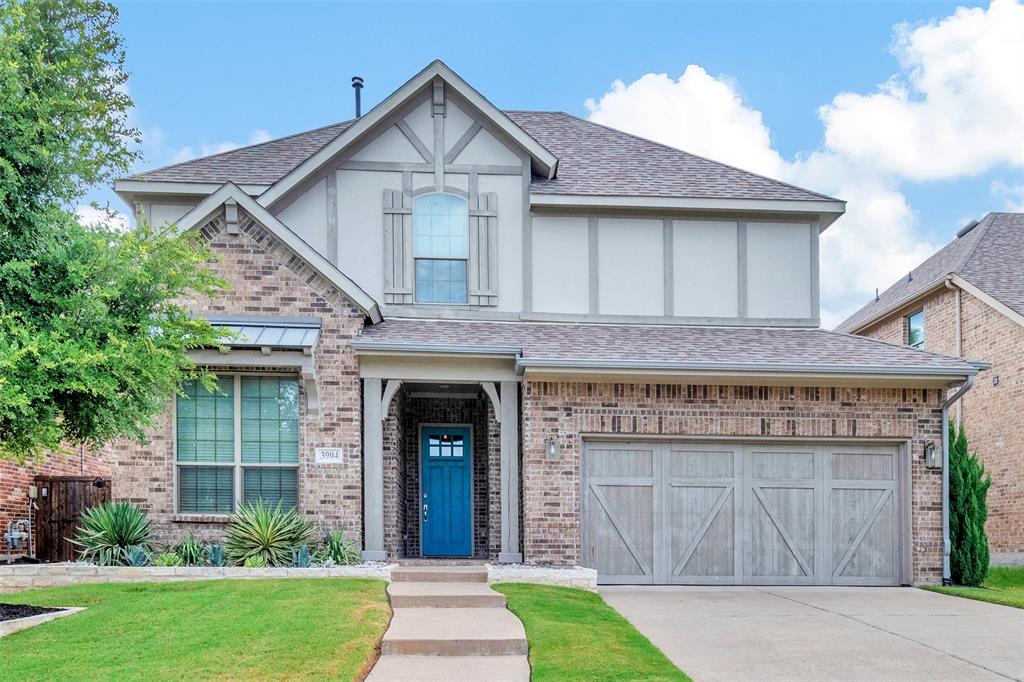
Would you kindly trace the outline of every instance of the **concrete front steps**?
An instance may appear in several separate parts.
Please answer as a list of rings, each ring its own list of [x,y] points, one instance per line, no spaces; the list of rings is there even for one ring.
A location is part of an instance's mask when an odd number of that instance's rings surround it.
[[[505,597],[488,586],[486,569],[481,566],[400,566],[393,570],[388,592],[393,611],[392,621],[382,640],[381,657],[367,678],[368,682],[451,680],[529,681],[528,646],[522,623],[505,608]]]

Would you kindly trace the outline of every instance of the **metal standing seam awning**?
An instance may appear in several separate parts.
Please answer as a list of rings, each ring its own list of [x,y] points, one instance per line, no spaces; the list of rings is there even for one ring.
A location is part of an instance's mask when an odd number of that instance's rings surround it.
[[[225,332],[226,337],[219,348],[193,351],[190,355],[198,364],[209,366],[223,365],[261,367],[293,367],[299,370],[305,388],[307,413],[316,414],[319,410],[319,396],[316,381],[315,363],[313,354],[318,342],[321,326],[321,318],[278,317],[266,316],[209,315],[205,317],[215,329]]]

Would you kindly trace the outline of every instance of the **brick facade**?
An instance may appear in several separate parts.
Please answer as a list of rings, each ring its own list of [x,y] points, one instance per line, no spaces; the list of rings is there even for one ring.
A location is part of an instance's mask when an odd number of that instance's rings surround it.
[[[415,385],[404,386],[394,398],[384,425],[384,531],[385,549],[390,558],[420,557],[420,426],[426,424],[469,425],[471,430],[473,482],[473,558],[495,560],[501,550],[500,487],[500,426],[495,417],[493,406],[475,384],[465,387],[477,393],[475,397],[451,397],[419,396]]]
[[[581,561],[580,496],[583,434],[666,435],[765,436],[831,438],[907,438],[912,444],[912,572],[914,581],[941,581],[942,554],[940,473],[924,468],[923,443],[941,438],[941,391],[924,389],[719,386],[651,384],[539,382],[526,381],[522,400],[524,551],[526,562],[573,566]],[[559,461],[545,459],[545,440],[555,436],[562,447]]]
[[[361,389],[357,361],[351,350],[351,339],[361,331],[365,315],[355,304],[243,211],[239,213],[239,235],[227,234],[221,213],[199,232],[221,259],[210,266],[229,283],[229,289],[215,299],[194,301],[190,307],[199,314],[302,317],[319,317],[322,323],[318,345],[314,353],[320,409],[315,416],[308,413],[304,386],[300,393],[300,456],[298,483],[299,509],[326,528],[343,530],[347,537],[362,541]],[[112,444],[114,498],[135,503],[149,511],[159,542],[177,542],[189,530],[204,538],[219,538],[223,532],[223,518],[175,515],[175,470],[174,429],[170,410],[155,423],[144,446],[127,440]],[[318,465],[313,462],[316,447],[342,447],[345,457],[344,465]],[[231,371],[230,365],[213,369]]]
[[[76,448],[74,454],[52,454],[40,463],[21,466],[11,460],[0,460],[0,536],[6,531],[9,522],[26,519],[28,515],[28,489],[37,475],[68,476],[106,476],[110,474],[110,464],[102,451],[96,452],[89,451],[84,448]],[[0,537],[0,559],[7,560],[7,547]],[[11,552],[12,557],[22,556],[25,551]],[[33,544],[36,537],[33,527]]]
[[[960,408],[971,450],[978,453],[992,477],[992,484],[988,495],[989,519],[986,527],[992,553],[1024,553],[1024,419],[1020,418],[1024,410],[1024,327],[966,291],[960,293],[961,357],[993,363],[992,369],[979,373],[972,389],[963,398]],[[956,322],[957,300],[956,291],[941,288],[911,310],[924,309],[925,350],[957,356]],[[859,334],[895,343],[903,343],[906,310],[867,327]],[[952,406],[950,416],[956,416],[959,408]]]

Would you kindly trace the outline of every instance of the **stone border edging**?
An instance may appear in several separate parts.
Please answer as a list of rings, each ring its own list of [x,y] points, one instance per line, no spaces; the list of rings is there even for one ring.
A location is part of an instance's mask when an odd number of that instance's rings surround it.
[[[488,583],[529,583],[579,588],[597,592],[597,570],[578,566],[570,568],[561,567],[534,566],[518,564],[487,564],[488,578]]]
[[[0,638],[14,633],[23,630],[57,619],[72,615],[86,609],[83,607],[65,607],[58,611],[39,614],[32,616],[4,621],[0,621]]]
[[[391,571],[395,564],[375,563],[327,568],[255,568],[233,567],[109,567],[65,563],[61,564],[28,564],[9,566],[0,566],[0,593],[36,588],[76,584],[103,583],[152,582],[224,579],[313,578],[332,578],[339,577],[370,578],[390,581]]]

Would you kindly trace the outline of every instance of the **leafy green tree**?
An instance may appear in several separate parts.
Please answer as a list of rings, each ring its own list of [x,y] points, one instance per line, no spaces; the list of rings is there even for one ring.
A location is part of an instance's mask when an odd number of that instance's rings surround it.
[[[976,586],[981,584],[987,576],[989,565],[989,549],[985,526],[987,518],[987,506],[986,497],[991,481],[977,455],[969,452],[967,438],[962,424],[958,426],[951,418],[949,425],[950,450],[949,454],[950,508],[951,571],[953,582],[961,585]]]
[[[209,379],[188,359],[187,350],[216,344],[218,336],[206,321],[191,318],[183,302],[216,293],[224,284],[206,266],[213,256],[204,245],[172,231],[159,232],[144,226],[126,233],[104,224],[82,226],[71,209],[89,187],[125,173],[137,159],[138,133],[128,123],[132,101],[127,92],[122,40],[115,30],[117,11],[112,5],[94,0],[0,0],[0,457],[23,459],[80,443],[93,448],[121,435],[139,438],[184,378]]]

